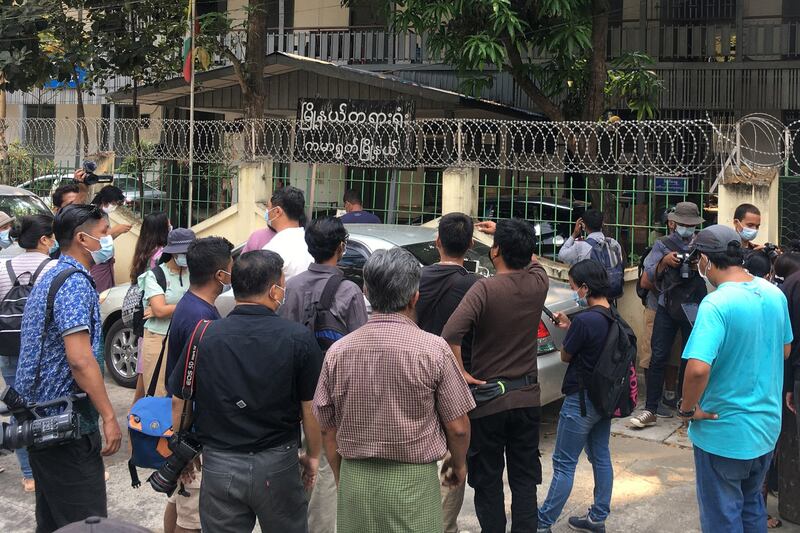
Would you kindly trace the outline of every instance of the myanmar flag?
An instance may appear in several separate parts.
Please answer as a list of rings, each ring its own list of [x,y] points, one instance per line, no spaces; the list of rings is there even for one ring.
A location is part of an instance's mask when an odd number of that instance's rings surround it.
[[[183,64],[183,77],[188,84],[191,80],[191,76],[193,65],[193,39],[192,32],[193,10],[193,0],[189,0],[186,33],[183,44],[183,50],[182,55],[184,63]]]

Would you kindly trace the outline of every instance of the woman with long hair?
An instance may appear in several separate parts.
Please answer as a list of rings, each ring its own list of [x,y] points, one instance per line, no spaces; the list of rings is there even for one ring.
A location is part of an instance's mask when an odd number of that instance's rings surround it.
[[[46,215],[30,215],[21,217],[10,232],[10,239],[16,242],[25,252],[9,260],[7,264],[0,265],[0,301],[5,298],[17,279],[21,285],[35,284],[42,279],[43,274],[56,265],[57,261],[50,259],[50,253],[56,249],[56,242],[53,230],[53,217]],[[19,353],[0,353],[0,370],[7,386],[14,386]],[[19,448],[16,452],[22,475],[22,484],[25,492],[35,492],[35,485],[26,448]],[[10,266],[15,280],[12,279],[8,266]]]
[[[139,236],[134,253],[130,274],[131,283],[136,284],[140,275],[158,264],[163,248],[167,243],[167,237],[172,228],[167,212],[155,212],[145,216],[142,223]]]
[[[569,270],[569,282],[577,301],[589,307],[571,319],[561,312],[553,314],[559,328],[567,330],[560,358],[569,364],[562,385],[565,398],[561,408],[553,457],[553,476],[546,499],[538,512],[539,519],[538,532],[548,532],[559,517],[571,493],[576,467],[581,453],[585,449],[594,473],[594,503],[585,516],[569,517],[570,528],[580,531],[605,531],[604,524],[609,513],[613,482],[613,473],[609,445],[611,420],[600,415],[585,393],[585,417],[581,413],[581,379],[591,375],[603,350],[610,326],[610,321],[600,308],[610,309],[610,283],[604,267],[598,262],[588,259],[577,263]]]

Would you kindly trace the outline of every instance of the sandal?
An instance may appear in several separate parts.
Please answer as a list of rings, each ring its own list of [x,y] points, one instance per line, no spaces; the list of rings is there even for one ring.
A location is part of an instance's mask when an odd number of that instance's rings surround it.
[[[767,525],[768,529],[776,529],[782,527],[782,521],[779,519],[771,517],[773,516],[768,515],[767,520]]]

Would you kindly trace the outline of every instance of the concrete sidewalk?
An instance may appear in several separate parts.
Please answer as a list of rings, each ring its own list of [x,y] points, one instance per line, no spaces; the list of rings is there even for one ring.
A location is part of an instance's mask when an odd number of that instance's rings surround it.
[[[676,419],[660,421],[658,426],[639,431],[629,430],[624,420],[616,420],[612,427],[611,449],[615,473],[612,513],[607,522],[608,532],[675,533],[699,532],[692,453]],[[162,520],[165,498],[146,485],[138,489],[131,489],[127,465],[127,442],[123,450],[106,462],[110,478],[108,482],[109,513],[113,517],[142,525],[156,532],[162,531]],[[13,455],[0,456],[0,465],[7,470],[0,475],[0,532],[29,532],[35,529],[34,496],[22,492],[17,464]],[[593,480],[591,468],[584,456],[579,465],[572,495],[559,522],[553,528],[554,532],[570,531],[566,524],[566,517],[585,513],[592,500]],[[539,490],[540,503],[545,497],[552,473],[552,456],[559,405],[551,405],[544,410],[541,437],[543,483]],[[468,487],[464,505],[459,520],[460,529],[465,532],[476,533],[480,530],[474,511],[472,490]],[[116,407],[121,427],[133,393],[107,381],[112,401]],[[800,527],[785,522],[781,532],[800,533]],[[507,510],[510,517],[510,493],[506,484]],[[776,515],[776,501],[770,499],[771,514]],[[140,477],[143,481],[149,472],[140,472]]]

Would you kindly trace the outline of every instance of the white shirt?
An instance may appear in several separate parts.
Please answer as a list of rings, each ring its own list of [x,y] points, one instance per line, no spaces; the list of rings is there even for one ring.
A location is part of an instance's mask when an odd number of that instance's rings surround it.
[[[283,272],[287,281],[296,275],[306,271],[309,265],[314,261],[312,256],[308,252],[304,230],[304,228],[287,228],[277,233],[262,249],[278,253],[284,261]]]

